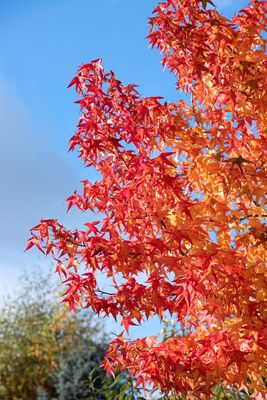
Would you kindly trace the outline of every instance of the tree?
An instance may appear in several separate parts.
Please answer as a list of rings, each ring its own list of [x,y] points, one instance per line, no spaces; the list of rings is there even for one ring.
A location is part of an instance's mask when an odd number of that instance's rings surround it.
[[[56,220],[43,220],[33,229],[27,248],[35,246],[56,260],[58,272],[66,276],[67,290],[64,298],[73,310],[80,304],[91,307],[96,313],[121,317],[121,324],[127,332],[131,325],[139,324],[154,315],[162,318],[166,312],[171,314],[180,328],[180,333],[161,342],[155,336],[131,341],[121,334],[111,342],[105,363],[106,371],[128,370],[138,378],[137,384],[151,384],[169,393],[174,391],[189,398],[209,398],[218,386],[248,391],[260,400],[266,396],[267,330],[266,218],[266,97],[267,79],[266,41],[263,34],[266,30],[267,1],[253,0],[231,20],[220,15],[211,0],[166,0],[159,3],[150,21],[150,44],[159,48],[163,55],[162,63],[177,77],[177,88],[186,93],[186,99],[171,104],[159,97],[141,97],[135,85],[122,85],[113,72],[105,73],[101,58],[81,66],[72,82],[80,96],[81,115],[77,131],[70,141],[70,150],[77,149],[85,165],[94,167],[102,176],[98,182],[83,181],[83,190],[68,197],[69,206],[96,213],[99,219],[87,223],[84,230],[68,230]],[[98,272],[113,280],[113,291],[107,293],[99,290]]]
[[[53,287],[49,278],[38,275],[25,278],[21,292],[14,298],[1,306],[0,325],[0,398],[7,400],[49,399],[60,400],[88,399],[103,400],[115,400],[119,394],[126,378],[119,376],[115,385],[111,377],[106,377],[105,371],[100,367],[108,345],[103,337],[103,326],[90,314],[79,313],[70,315],[67,306],[57,306],[56,296],[52,294]]]

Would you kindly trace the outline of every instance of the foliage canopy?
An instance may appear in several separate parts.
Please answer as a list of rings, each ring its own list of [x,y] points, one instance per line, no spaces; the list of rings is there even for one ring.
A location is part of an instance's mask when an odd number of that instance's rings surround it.
[[[77,148],[85,165],[95,167],[102,177],[96,182],[84,181],[81,193],[75,192],[68,200],[70,208],[76,205],[82,212],[90,210],[99,215],[99,220],[88,222],[84,230],[68,230],[56,220],[43,220],[33,229],[28,248],[34,245],[47,254],[51,254],[57,262],[57,271],[67,277],[65,299],[73,310],[81,303],[99,313],[121,317],[124,330],[156,314],[162,318],[168,311],[186,334],[178,334],[162,342],[153,337],[130,341],[122,334],[111,343],[105,363],[107,371],[128,369],[144,385],[149,382],[163,390],[172,391],[199,399],[209,397],[217,384],[251,391],[260,399],[266,397],[267,332],[266,213],[266,97],[267,78],[266,41],[263,34],[266,30],[267,1],[253,0],[231,20],[220,15],[210,0],[161,0],[150,19],[149,42],[163,53],[163,66],[168,67],[177,78],[177,87],[187,94],[187,99],[175,103],[165,102],[159,97],[141,97],[135,85],[123,85],[112,72],[105,73],[101,59],[82,65],[72,83],[80,96],[81,115],[76,134],[70,139],[70,150]],[[114,288],[113,293],[103,293],[98,289],[97,272],[112,279]]]

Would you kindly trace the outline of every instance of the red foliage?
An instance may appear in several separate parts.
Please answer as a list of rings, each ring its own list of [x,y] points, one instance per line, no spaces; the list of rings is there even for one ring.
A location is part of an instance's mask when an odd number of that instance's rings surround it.
[[[125,330],[154,315],[162,317],[169,311],[187,334],[175,336],[161,343],[153,337],[129,341],[121,335],[111,343],[106,362],[106,370],[127,369],[138,378],[138,383],[150,383],[168,391],[175,390],[190,397],[210,396],[213,387],[220,382],[240,389],[248,386],[248,377],[255,396],[267,395],[262,377],[267,378],[267,292],[266,253],[267,230],[264,221],[266,217],[266,127],[267,79],[266,42],[261,32],[266,30],[267,1],[254,0],[230,21],[220,15],[209,0],[169,0],[160,2],[151,19],[150,43],[163,53],[163,62],[177,77],[177,87],[191,95],[191,101],[165,102],[159,97],[142,98],[133,84],[125,86],[111,73],[104,72],[101,59],[81,66],[72,82],[80,96],[81,116],[77,132],[70,140],[70,150],[77,148],[85,165],[96,167],[102,178],[95,182],[83,181],[83,191],[68,198],[69,208],[76,206],[82,211],[90,210],[104,216],[101,220],[87,223],[84,230],[69,231],[55,220],[43,220],[33,231],[27,247],[36,246],[57,261],[57,273],[67,275],[65,299],[73,310],[82,303],[99,314],[120,316]],[[100,292],[95,274],[100,272],[114,281],[113,293]],[[122,283],[117,282],[117,275],[123,276]]]

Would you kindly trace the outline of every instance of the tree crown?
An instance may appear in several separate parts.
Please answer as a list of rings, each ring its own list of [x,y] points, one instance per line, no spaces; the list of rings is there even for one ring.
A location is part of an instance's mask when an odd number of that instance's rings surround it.
[[[123,85],[112,72],[105,72],[101,59],[82,65],[72,83],[78,92],[81,115],[77,131],[70,141],[70,150],[77,148],[85,165],[95,167],[102,175],[98,182],[83,181],[83,190],[68,197],[69,208],[75,206],[84,212],[89,210],[99,215],[99,220],[88,222],[84,230],[68,230],[55,220],[43,220],[33,230],[27,247],[35,245],[46,254],[51,254],[57,262],[57,271],[66,276],[67,289],[65,299],[73,310],[80,304],[90,307],[98,314],[120,316],[125,330],[156,314],[162,318],[167,311],[175,318],[182,332],[162,342],[154,337],[128,341],[122,334],[111,343],[105,364],[108,372],[115,367],[129,370],[138,377],[138,384],[150,382],[156,387],[198,398],[211,395],[214,386],[220,383],[251,391],[258,396],[265,395],[267,351],[266,345],[267,323],[266,224],[266,89],[267,85],[266,41],[262,33],[266,30],[266,1],[253,0],[231,20],[220,15],[210,0],[168,0],[159,2],[150,21],[151,28],[149,38],[151,45],[159,48],[163,55],[163,64],[177,76],[177,87],[187,93],[188,100],[181,100],[176,103],[165,102],[159,97],[141,97],[135,85]],[[100,272],[113,281],[113,290],[110,294],[100,290],[96,274]]]

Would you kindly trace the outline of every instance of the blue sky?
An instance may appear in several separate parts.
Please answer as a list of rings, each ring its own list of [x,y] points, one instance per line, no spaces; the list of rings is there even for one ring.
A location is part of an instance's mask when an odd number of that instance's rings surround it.
[[[36,251],[24,254],[25,242],[29,235],[30,227],[36,225],[42,217],[48,218],[53,217],[58,218],[69,227],[76,227],[85,219],[77,211],[67,215],[65,200],[79,184],[84,177],[93,179],[73,153],[67,153],[69,138],[73,135],[79,116],[78,106],[72,103],[77,99],[74,90],[67,88],[79,65],[102,56],[106,70],[112,69],[122,82],[140,84],[140,91],[145,96],[154,96],[159,95],[173,101],[179,97],[175,89],[174,78],[166,71],[162,72],[159,54],[148,47],[148,42],[144,39],[148,32],[147,19],[157,4],[156,0],[103,0],[99,2],[92,0],[8,0],[1,1],[0,25],[0,134],[1,138],[0,157],[0,180],[1,190],[0,225],[0,297],[4,294],[13,292],[19,285],[19,277],[25,268],[32,269],[39,265],[44,269],[50,265],[50,261],[46,260]],[[213,0],[223,14],[230,16],[247,4],[247,0]],[[140,333],[148,333],[148,327]],[[155,324],[151,327],[157,329]]]

